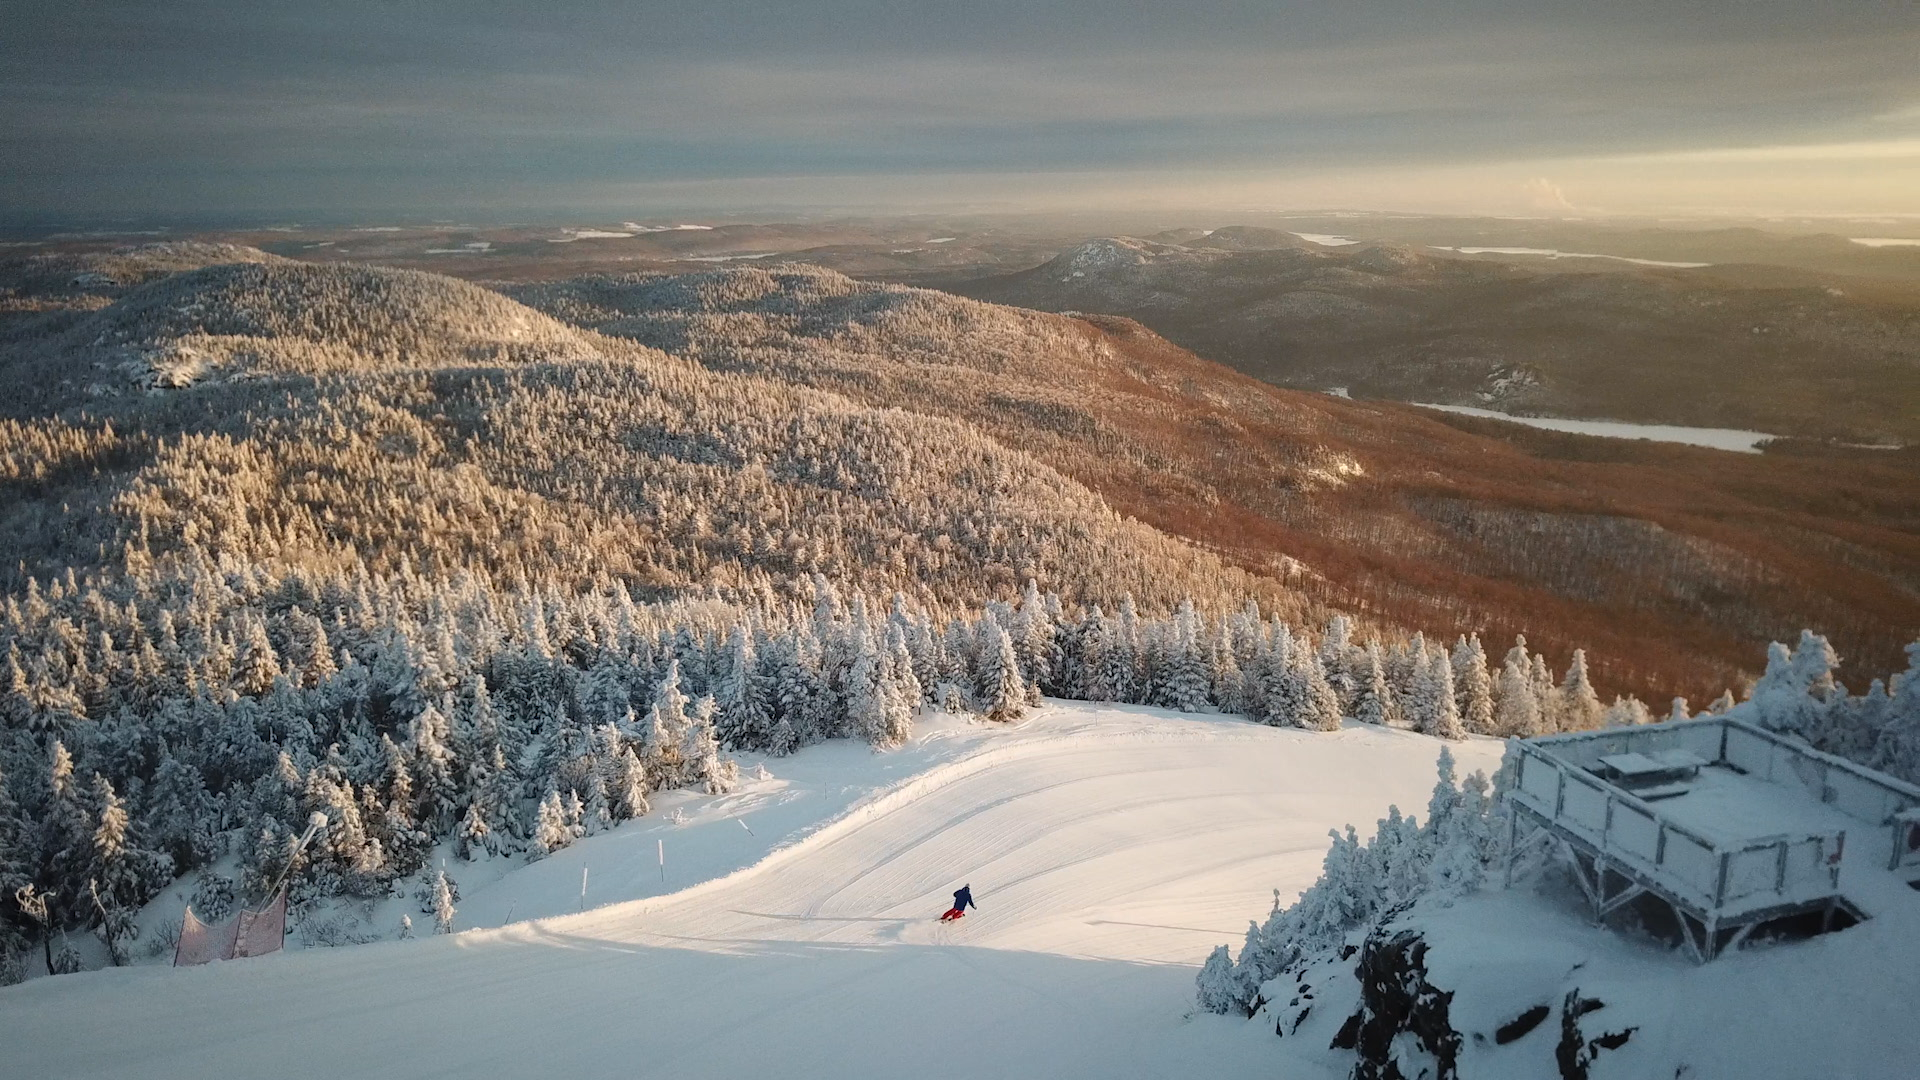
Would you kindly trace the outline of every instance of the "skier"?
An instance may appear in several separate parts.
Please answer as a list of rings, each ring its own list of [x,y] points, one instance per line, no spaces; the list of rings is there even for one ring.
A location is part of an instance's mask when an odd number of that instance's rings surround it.
[[[970,885],[964,885],[954,895],[953,906],[940,917],[940,921],[945,922],[957,920],[963,917],[966,909],[970,907],[978,908],[973,901],[970,890]]]

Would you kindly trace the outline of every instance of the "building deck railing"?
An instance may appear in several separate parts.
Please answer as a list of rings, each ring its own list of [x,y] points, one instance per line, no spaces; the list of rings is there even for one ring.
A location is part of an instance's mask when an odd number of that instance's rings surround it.
[[[1837,895],[1847,830],[1785,833],[1730,841],[1687,826],[1627,789],[1598,775],[1600,759],[1614,754],[1687,751],[1714,765],[1726,766],[1759,780],[1802,783],[1816,799],[1870,825],[1905,829],[1920,800],[1920,789],[1736,720],[1717,718],[1553,736],[1518,742],[1511,795],[1531,813],[1704,916],[1727,917],[1753,911],[1814,903]],[[1903,843],[1894,844],[1894,868],[1920,858]]]

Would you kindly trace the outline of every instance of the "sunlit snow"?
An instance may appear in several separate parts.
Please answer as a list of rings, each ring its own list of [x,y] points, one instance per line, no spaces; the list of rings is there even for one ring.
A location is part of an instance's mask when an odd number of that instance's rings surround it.
[[[686,827],[649,816],[506,876],[462,902],[457,934],[175,969],[147,966],[36,980],[0,991],[0,1074],[35,1078],[601,1076],[896,1078],[936,1072],[969,1077],[1272,1077],[1288,1065],[1289,1047],[1264,1026],[1193,1013],[1193,976],[1213,945],[1236,942],[1279,895],[1289,901],[1320,874],[1329,829],[1426,804],[1439,743],[1404,731],[1362,726],[1322,734],[1136,707],[1050,702],[1025,724],[937,726],[899,752],[833,745],[771,763],[779,782],[684,801]],[[1495,767],[1502,744],[1482,738],[1453,746],[1465,769]],[[979,908],[951,927],[935,920],[959,885],[970,884]],[[583,867],[590,868],[587,905],[678,890],[573,914]],[[517,895],[519,909],[557,916],[497,926]],[[661,886],[657,841],[665,840],[668,883]]]

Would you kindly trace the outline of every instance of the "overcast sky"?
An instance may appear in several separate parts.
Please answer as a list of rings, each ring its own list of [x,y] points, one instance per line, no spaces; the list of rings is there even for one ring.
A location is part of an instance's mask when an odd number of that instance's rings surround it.
[[[1485,0],[1479,3],[1258,0],[781,0],[454,2],[430,0],[142,0],[126,3],[0,1],[0,215],[21,216],[333,214],[528,217],[583,211],[629,216],[676,209],[1213,206],[1599,213],[1733,212],[1920,213],[1920,16],[1911,0]]]

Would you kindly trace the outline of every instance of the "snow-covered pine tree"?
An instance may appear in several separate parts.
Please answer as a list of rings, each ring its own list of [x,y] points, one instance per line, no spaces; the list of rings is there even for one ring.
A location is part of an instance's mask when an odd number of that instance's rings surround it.
[[[55,909],[81,896],[90,858],[94,822],[76,778],[73,758],[61,740],[54,739],[50,752],[45,794],[40,810],[38,850],[43,853],[42,895]]]
[[[1365,647],[1363,664],[1356,680],[1358,687],[1354,709],[1354,718],[1365,723],[1383,725],[1388,723],[1397,711],[1385,675],[1382,651],[1377,640],[1370,639]]]
[[[686,783],[685,763],[680,751],[689,724],[686,709],[688,700],[681,690],[678,659],[668,662],[665,675],[655,690],[653,701],[643,727],[643,760],[649,774],[663,787],[678,787]]]
[[[91,796],[97,812],[97,823],[91,837],[91,855],[86,874],[86,890],[91,909],[86,921],[100,930],[117,967],[125,961],[125,945],[139,934],[134,918],[139,909],[173,879],[171,859],[140,846],[132,834],[129,814],[109,781],[103,775],[94,774]]]
[[[1115,618],[1114,632],[1107,653],[1107,665],[1103,678],[1114,693],[1113,701],[1139,704],[1143,699],[1145,659],[1141,623],[1131,593],[1123,597]]]
[[[455,853],[457,857],[470,861],[474,860],[484,851],[489,851],[492,827],[480,802],[476,801],[468,805],[455,832]]]
[[[687,770],[684,784],[697,787],[709,794],[722,794],[732,791],[737,785],[738,772],[736,762],[722,756],[714,726],[716,707],[712,698],[703,696],[696,702],[686,730],[680,756]]]
[[[1542,730],[1548,732],[1566,730],[1558,684],[1542,653],[1534,653],[1529,662],[1529,679],[1535,698]]]
[[[1054,688],[1054,629],[1052,617],[1034,579],[1028,578],[1021,601],[1009,631],[1023,678],[1031,685]]]
[[[885,678],[886,662],[879,645],[863,627],[858,627],[851,644],[852,661],[844,682],[848,727],[851,734],[871,744],[882,744],[887,723]]]
[[[628,820],[644,816],[650,809],[648,797],[650,785],[643,763],[630,747],[626,747],[619,754],[616,775],[609,791],[615,816],[620,820]]]
[[[1603,713],[1600,722],[1600,727],[1615,727],[1639,725],[1652,723],[1654,718],[1647,706],[1635,697],[1618,697]]]
[[[1164,634],[1164,647],[1156,675],[1158,697],[1155,703],[1178,711],[1191,712],[1203,710],[1207,704],[1208,682],[1205,659],[1201,649],[1199,618],[1190,599],[1183,599]]]
[[[1296,726],[1318,731],[1336,731],[1341,727],[1342,716],[1338,697],[1322,670],[1319,653],[1296,647],[1292,652],[1295,669],[1294,682],[1298,689],[1300,710],[1295,719]]]
[[[160,750],[160,762],[145,794],[143,819],[147,824],[147,834],[153,846],[170,857],[174,876],[184,874],[211,861],[220,850],[218,808],[206,787],[203,774],[195,765],[172,754],[163,740]],[[0,835],[0,847],[4,847],[4,837]]]
[[[633,723],[634,709],[622,675],[622,664],[609,655],[602,655],[579,682],[577,693],[578,710],[582,723],[590,728],[611,724],[627,727]]]
[[[1099,605],[1094,605],[1082,619],[1076,638],[1079,646],[1078,683],[1070,692],[1070,696],[1087,701],[1118,701],[1117,691],[1110,681],[1110,653],[1113,646],[1114,631],[1111,622]]]
[[[760,674],[752,637],[744,624],[736,623],[730,631],[717,679],[714,695],[718,706],[718,733],[723,747],[761,749],[767,746],[772,729],[771,709]]]
[[[453,922],[456,912],[451,888],[444,866],[435,872],[433,887],[432,902],[436,934],[451,934],[453,930]]]
[[[1452,665],[1456,701],[1462,725],[1470,734],[1495,735],[1492,685],[1487,658],[1477,634],[1461,637],[1452,654]]]
[[[1231,624],[1222,621],[1216,634],[1210,635],[1208,658],[1209,677],[1211,684],[1209,696],[1222,712],[1251,716],[1252,709],[1248,707],[1243,675],[1232,640]]]
[[[248,622],[246,644],[233,679],[234,689],[242,694],[255,697],[263,695],[272,689],[275,680],[284,674],[284,668],[267,632],[264,620],[254,619]]]
[[[1022,682],[1010,637],[995,619],[984,618],[981,629],[982,636],[979,664],[975,682],[975,699],[984,716],[993,721],[1008,721],[1019,718],[1024,712],[1027,701],[1026,688]]]
[[[1920,640],[1905,646],[1909,664],[1906,670],[1893,676],[1886,711],[1887,718],[1876,738],[1870,759],[1873,766],[1912,782],[1920,782]]]
[[[904,629],[898,623],[888,627],[888,656],[883,678],[885,717],[881,740],[874,745],[891,747],[903,744],[911,736],[913,719],[923,704],[924,694],[915,672]]]
[[[417,809],[415,819],[430,835],[437,836],[447,832],[467,799],[456,774],[457,764],[451,745],[452,726],[447,712],[453,708],[450,694],[442,700],[442,708],[430,704],[413,719],[410,750],[413,766]]]
[[[1343,713],[1348,713],[1356,707],[1361,690],[1358,673],[1353,662],[1355,650],[1351,642],[1352,624],[1346,616],[1336,614],[1329,619],[1318,654],[1320,665],[1337,696]]]
[[[1427,677],[1422,683],[1427,699],[1422,710],[1422,733],[1436,737],[1455,741],[1464,739],[1467,733],[1461,721],[1452,682],[1452,665],[1444,650],[1435,649],[1430,657]]]
[[[1396,700],[1409,701],[1416,695],[1415,684],[1423,678],[1428,666],[1428,649],[1423,633],[1416,632],[1409,641],[1388,651],[1385,664],[1388,683]],[[1412,717],[1408,716],[1407,721],[1412,722]]]
[[[1558,694],[1558,708],[1561,729],[1583,731],[1599,727],[1604,709],[1589,679],[1586,656],[1583,649],[1575,649]]]
[[[543,858],[569,845],[581,834],[571,817],[558,790],[550,789],[539,805],[530,850],[531,857],[535,859]]]
[[[1517,637],[1515,645],[1506,656],[1501,669],[1495,706],[1495,733],[1504,737],[1529,737],[1544,733],[1539,705],[1539,698],[1535,691],[1524,637]]]
[[[1197,979],[1197,1002],[1200,1008],[1210,1013],[1251,1015],[1249,1007],[1255,992],[1246,985],[1240,970],[1234,964],[1227,945],[1220,945],[1208,957]]]

